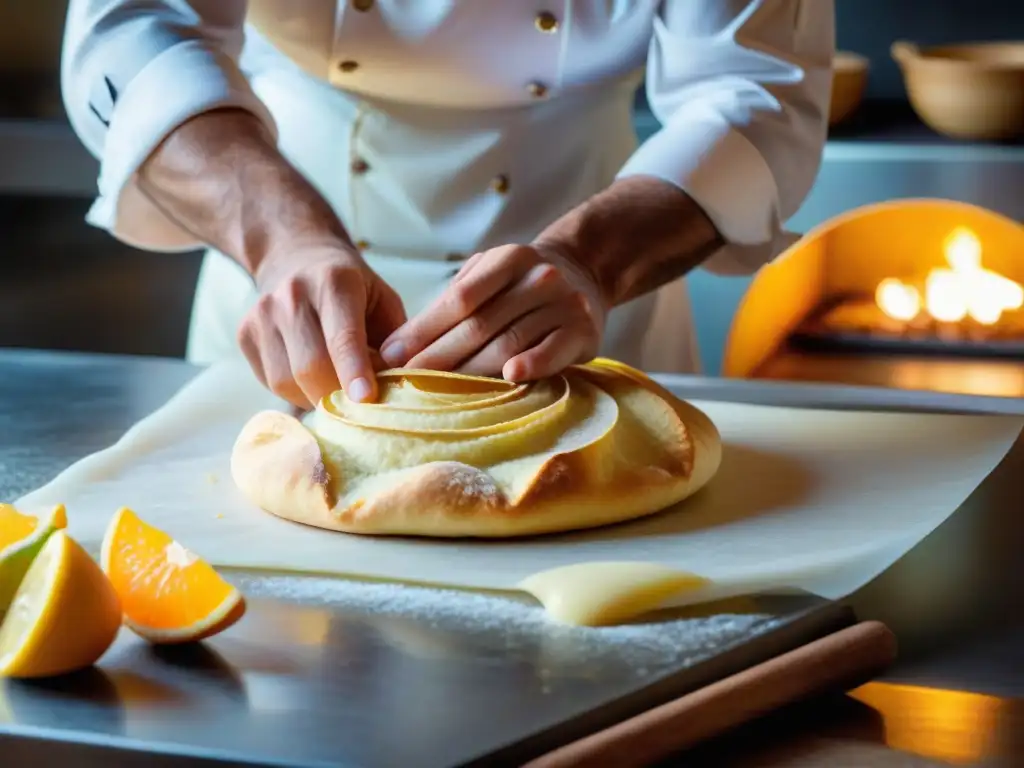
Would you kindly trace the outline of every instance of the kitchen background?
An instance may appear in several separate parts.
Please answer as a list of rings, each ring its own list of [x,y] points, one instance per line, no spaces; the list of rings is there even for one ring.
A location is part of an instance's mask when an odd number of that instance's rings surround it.
[[[66,0],[0,0],[0,345],[171,356],[183,355],[188,316],[199,263],[198,254],[150,254],[129,248],[83,223],[95,184],[96,166],[67,127],[59,97],[57,67]],[[869,57],[871,65],[865,102],[855,117],[833,132],[818,181],[807,202],[788,225],[799,233],[859,205],[900,197],[944,197],[977,204],[1024,221],[1024,144],[958,141],[942,138],[922,125],[907,106],[903,79],[888,50],[896,38],[926,44],[1024,38],[1024,3],[991,0],[837,0],[838,47]],[[699,271],[690,281],[705,372],[718,374],[730,321],[751,278],[719,278]],[[638,99],[636,123],[641,139],[657,127]]]

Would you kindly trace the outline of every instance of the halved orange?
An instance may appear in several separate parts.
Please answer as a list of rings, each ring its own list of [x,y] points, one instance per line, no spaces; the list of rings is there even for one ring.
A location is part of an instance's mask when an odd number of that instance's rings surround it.
[[[121,601],[125,624],[137,634],[153,643],[182,643],[202,640],[223,631],[241,618],[246,608],[245,600],[239,591],[220,576],[212,566],[185,548],[166,533],[144,522],[131,509],[123,508],[117,512],[107,528],[102,546],[101,563]]]
[[[0,676],[28,678],[65,674],[91,666],[103,655],[116,638],[122,622],[121,608],[115,591],[99,567],[82,547],[61,529],[49,536],[23,578],[0,628]]]

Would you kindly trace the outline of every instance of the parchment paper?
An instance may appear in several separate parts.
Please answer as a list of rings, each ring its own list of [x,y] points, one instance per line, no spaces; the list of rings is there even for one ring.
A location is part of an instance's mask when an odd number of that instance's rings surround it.
[[[716,581],[716,588],[684,602],[746,592],[796,588],[838,600],[866,583],[915,545],[959,507],[1007,453],[1024,425],[1022,417],[849,412],[696,402],[717,424],[725,442],[722,468],[708,487],[673,510],[641,521],[583,533],[507,542],[441,541],[361,537],[321,531],[280,520],[253,507],[235,489],[229,474],[229,453],[239,429],[256,410],[285,405],[264,391],[241,362],[226,362],[207,369],[149,417],[135,425],[118,443],[73,465],[47,485],[16,502],[29,512],[62,501],[68,508],[70,533],[95,553],[114,510],[125,504],[219,567],[320,573],[469,588],[511,590],[525,577],[548,568],[593,561],[648,561],[696,573]]]

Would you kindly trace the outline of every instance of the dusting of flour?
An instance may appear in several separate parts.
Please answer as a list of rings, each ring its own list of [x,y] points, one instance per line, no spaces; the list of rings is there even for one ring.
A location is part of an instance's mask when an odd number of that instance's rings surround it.
[[[469,467],[453,467],[447,476],[446,488],[455,498],[470,501],[482,500],[493,505],[501,495],[501,491],[488,473]]]
[[[638,677],[696,664],[734,644],[778,627],[783,620],[773,616],[760,614],[725,614],[702,617],[656,619],[645,622],[609,627],[575,627],[552,622],[540,606],[531,601],[486,594],[394,584],[356,582],[330,577],[231,574],[227,577],[249,597],[261,597],[338,610],[343,613],[404,620],[429,632],[457,635],[465,643],[499,645],[493,649],[509,656],[530,655],[540,646],[555,667],[611,671],[608,665]]]

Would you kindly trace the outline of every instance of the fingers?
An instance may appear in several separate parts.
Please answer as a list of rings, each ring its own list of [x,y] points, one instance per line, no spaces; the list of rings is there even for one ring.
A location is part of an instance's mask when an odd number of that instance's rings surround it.
[[[375,372],[385,365],[436,368],[524,381],[556,374],[567,366],[593,358],[598,344],[601,321],[588,314],[582,289],[529,246],[510,246],[474,256],[435,304],[416,318],[407,321],[400,298],[357,258],[333,257],[306,264],[280,279],[271,292],[262,296],[239,329],[239,344],[258,379],[273,392],[300,408],[308,408],[340,386],[355,401],[374,400],[378,394]],[[383,337],[381,354],[370,353]]]
[[[569,294],[567,288],[559,279],[557,270],[549,264],[537,264],[528,271],[524,277],[507,291],[487,303],[475,314],[465,319],[407,362],[407,367],[443,370],[453,370],[480,353],[494,339],[519,318],[546,304],[553,304],[563,295]],[[490,373],[497,373],[505,360],[493,365],[494,349],[485,360]],[[479,370],[479,366],[474,364],[473,371]],[[460,370],[468,371],[463,365]]]
[[[336,390],[339,386],[339,380],[329,357],[319,319],[308,302],[303,302],[293,307],[289,307],[289,323],[279,323],[279,334],[283,339],[288,358],[291,376],[309,406],[315,406],[321,398]]]
[[[473,375],[500,376],[506,362],[533,346],[550,333],[564,324],[564,309],[558,304],[549,304],[520,317],[491,340],[479,351],[458,368],[459,372]]]
[[[593,344],[583,336],[575,333],[572,327],[559,327],[535,345],[507,361],[502,368],[502,377],[509,381],[520,382],[535,380],[557,374],[572,365],[589,361],[596,355],[591,349]]]
[[[456,274],[452,281],[456,281],[463,277],[472,270],[475,266],[484,256],[483,252],[477,252],[464,262],[462,266]]]
[[[261,300],[246,319],[239,331],[239,344],[257,379],[269,390],[302,410],[310,408],[310,402],[296,382],[292,374],[286,346],[283,338],[272,323],[260,321],[271,312],[270,302]]]
[[[510,355],[501,368],[502,377],[510,381],[518,382],[534,380],[557,374],[572,365],[590,361],[597,355],[600,339],[600,331],[594,325],[590,316],[586,298],[580,294],[574,294],[570,305],[562,307],[562,320],[558,327],[537,343],[532,344],[514,356]]]
[[[293,276],[262,296],[240,326],[238,341],[257,378],[270,390],[298,407],[307,409],[341,386],[355,401],[363,401],[376,396],[375,363],[367,346],[365,318],[369,283],[376,277],[350,265],[327,264],[320,269]],[[381,283],[371,285],[383,300],[380,309],[381,322],[400,324],[404,316],[398,297]]]
[[[265,371],[263,367],[262,358],[258,341],[258,327],[255,318],[259,304],[248,312],[239,327],[237,337],[239,347],[258,381],[265,387],[269,389],[269,385]]]
[[[384,342],[380,352],[387,363],[396,367],[405,365],[428,346],[464,320],[472,316],[487,302],[519,281],[540,260],[534,249],[524,246],[509,246],[489,251],[486,256],[474,256],[437,300],[424,311],[407,322]]]
[[[408,319],[401,299],[393,289],[382,281],[378,280],[376,284],[379,290],[377,296],[373,297],[366,319],[367,342],[372,350],[378,350],[386,339],[401,327]],[[382,364],[379,368],[386,368],[387,364]],[[375,353],[379,359],[379,354]]]
[[[292,373],[286,343],[280,333],[271,327],[260,341],[260,347],[262,366],[266,376],[268,386],[274,393],[305,411],[311,406],[312,402],[301,389]]]
[[[338,378],[341,387],[352,401],[361,402],[375,400],[377,392],[374,369],[368,347],[365,322],[366,294],[361,275],[351,270],[336,270],[328,276],[326,287],[316,303],[328,355]]]
[[[302,409],[307,409],[338,387],[338,380],[330,364],[317,317],[307,302],[301,301],[296,290],[293,296],[285,301],[270,295],[263,296],[243,323],[239,333],[239,342],[243,352],[261,383],[275,394]]]

